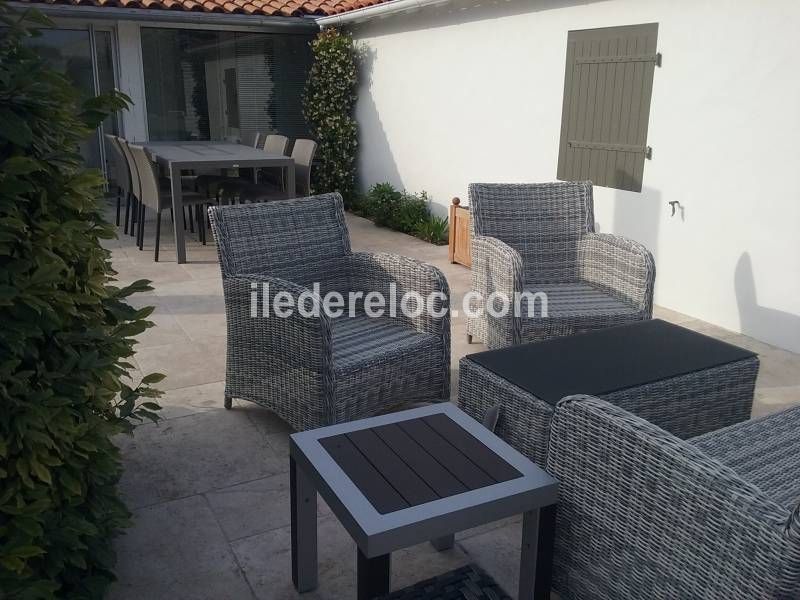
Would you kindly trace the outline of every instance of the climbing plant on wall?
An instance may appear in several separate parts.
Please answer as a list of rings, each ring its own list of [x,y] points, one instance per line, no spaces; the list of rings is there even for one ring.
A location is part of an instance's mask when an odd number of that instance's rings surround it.
[[[341,193],[347,206],[351,203],[355,189],[355,172],[358,146],[357,125],[353,112],[357,94],[357,49],[351,37],[333,28],[329,28],[320,32],[312,43],[313,61],[303,95],[303,109],[311,134],[318,143],[317,161],[312,172],[314,193],[337,192]]]

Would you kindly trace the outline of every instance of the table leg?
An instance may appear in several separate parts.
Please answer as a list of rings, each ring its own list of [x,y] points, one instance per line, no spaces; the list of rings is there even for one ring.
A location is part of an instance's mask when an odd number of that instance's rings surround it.
[[[390,553],[372,558],[367,558],[359,548],[357,551],[357,600],[370,600],[375,597],[383,595],[388,593],[390,588]]]
[[[437,551],[442,551],[447,550],[453,547],[454,543],[454,534],[447,535],[437,538],[431,540],[431,543]]]
[[[181,168],[170,164],[171,190],[171,195],[173,211],[173,215],[181,215],[183,211],[182,207]],[[176,247],[176,257],[177,263],[181,264],[186,262],[186,252],[184,236],[184,232],[181,219],[177,218],[173,220],[174,235],[174,239]]]
[[[293,458],[290,458],[291,535],[292,579],[297,592],[306,592],[316,588],[318,563],[317,556],[317,494],[312,482],[302,470],[298,468]]]
[[[293,162],[288,164],[286,169],[287,171],[287,197],[291,199],[296,197],[296,189],[295,170],[295,166]]]
[[[555,530],[556,504],[524,513],[522,527],[522,543],[519,579],[519,600],[549,600],[552,581],[552,565]]]

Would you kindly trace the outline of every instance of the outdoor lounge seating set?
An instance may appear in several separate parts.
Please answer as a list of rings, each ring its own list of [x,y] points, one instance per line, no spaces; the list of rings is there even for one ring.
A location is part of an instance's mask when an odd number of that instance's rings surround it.
[[[316,586],[316,521],[311,498],[319,491],[357,542],[359,599],[388,594],[389,552],[430,537],[438,549],[451,546],[453,532],[507,515],[524,512],[520,598],[547,598],[551,585],[562,598],[800,598],[800,408],[749,421],[759,360],[754,353],[651,317],[655,271],[652,255],[636,242],[594,231],[591,183],[521,184],[475,184],[470,187],[473,233],[473,286],[483,299],[495,292],[545,291],[550,315],[481,316],[470,319],[466,329],[491,349],[461,359],[457,407],[428,407],[363,420],[410,401],[447,402],[450,398],[450,315],[369,318],[358,304],[352,317],[304,316],[252,318],[252,284],[269,284],[256,314],[261,315],[279,291],[296,298],[320,282],[320,296],[331,290],[387,293],[392,282],[403,291],[449,293],[446,279],[437,268],[402,256],[351,253],[341,197],[331,194],[283,202],[211,207],[210,216],[220,258],[228,320],[228,347],[225,406],[235,397],[256,402],[275,412],[301,433],[291,436],[293,581],[301,592]],[[450,598],[502,598],[494,582],[478,570],[464,569],[385,597]],[[464,412],[493,432],[470,425]],[[551,506],[556,484],[558,505]]]
[[[171,170],[166,169],[160,177],[152,148],[160,146],[149,143],[142,145],[131,143],[120,137],[107,134],[105,138],[111,153],[109,170],[112,192],[116,197],[116,225],[121,225],[121,205],[125,202],[124,232],[136,237],[138,249],[143,250],[146,209],[156,211],[154,260],[158,262],[161,230],[161,212],[169,208],[173,219],[176,205],[188,211],[188,222],[185,214],[181,215],[184,230],[188,226],[192,233],[197,225],[200,242],[206,243],[206,207],[217,204],[243,202],[262,202],[310,195],[311,168],[318,144],[311,140],[299,139],[294,142],[291,156],[282,160],[292,162],[290,173],[292,183],[288,186],[283,173],[277,178],[266,174],[262,175],[259,169],[228,169],[228,174],[198,173],[193,170],[186,174],[178,168],[180,183],[178,198],[173,198],[175,191],[170,184]],[[274,134],[262,136],[256,132],[250,145],[262,151],[265,156],[286,157],[289,145],[288,137]],[[185,148],[201,149],[192,142],[185,142]],[[239,142],[235,140],[227,142],[228,147]],[[181,263],[181,250],[177,255]]]

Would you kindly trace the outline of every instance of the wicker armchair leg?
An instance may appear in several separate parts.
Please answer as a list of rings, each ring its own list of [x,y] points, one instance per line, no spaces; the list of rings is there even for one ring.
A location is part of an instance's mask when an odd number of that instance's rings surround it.
[[[226,394],[224,397],[224,408],[227,409],[231,409],[232,407],[232,397]]]
[[[473,342],[473,338],[472,334],[468,334],[470,333],[466,334],[467,344],[472,344]]]

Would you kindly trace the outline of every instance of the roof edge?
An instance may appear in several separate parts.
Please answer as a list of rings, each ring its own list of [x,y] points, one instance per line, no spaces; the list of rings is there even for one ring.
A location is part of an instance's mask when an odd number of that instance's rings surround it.
[[[376,17],[382,17],[403,12],[409,12],[421,9],[425,7],[443,4],[451,0],[389,0],[389,1],[362,8],[346,11],[336,15],[317,17],[316,20],[320,27],[328,27],[361,22],[369,20]]]
[[[121,20],[145,22],[180,23],[203,25],[255,26],[278,31],[303,30],[314,32],[320,30],[316,18],[308,16],[298,17],[224,13],[220,12],[204,12],[177,10],[156,10],[145,8],[134,8],[114,7],[110,11],[109,7],[44,3],[40,2],[19,2],[11,0],[8,4],[20,10],[35,9],[51,17],[70,18],[81,18],[93,20]]]

